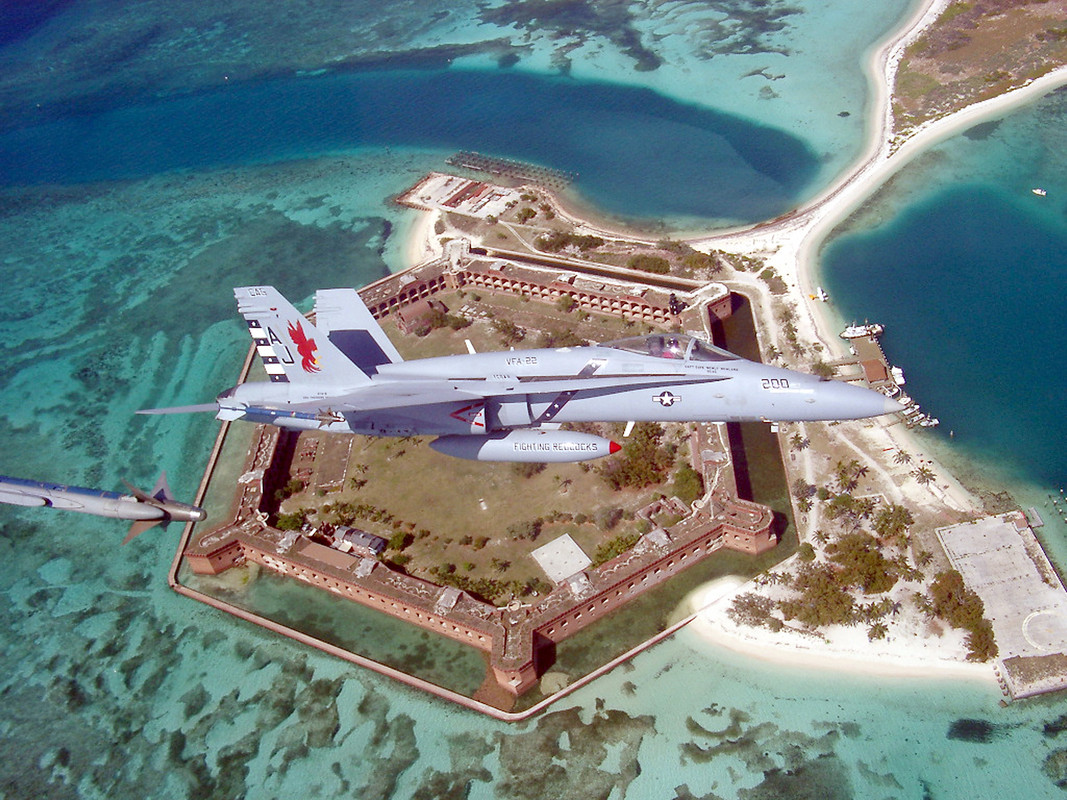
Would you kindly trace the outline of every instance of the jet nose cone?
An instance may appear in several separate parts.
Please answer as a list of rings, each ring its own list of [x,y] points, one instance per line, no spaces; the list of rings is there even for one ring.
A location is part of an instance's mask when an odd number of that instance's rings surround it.
[[[874,417],[903,410],[903,406],[896,401],[872,389],[836,381],[829,381],[821,385],[819,391],[819,403],[823,413],[823,419],[857,419]]]
[[[892,398],[886,397],[884,404],[884,414],[896,413],[903,412],[906,407],[902,404]]]

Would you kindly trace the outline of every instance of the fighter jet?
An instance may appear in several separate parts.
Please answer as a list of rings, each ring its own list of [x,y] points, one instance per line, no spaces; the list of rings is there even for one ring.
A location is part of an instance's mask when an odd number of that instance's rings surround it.
[[[175,501],[163,473],[150,494],[127,484],[131,494],[126,495],[101,490],[0,476],[0,503],[30,507],[44,506],[100,516],[134,521],[123,543],[124,544],[151,527],[161,524],[165,526],[171,521],[201,521],[207,518],[203,508]]]
[[[219,394],[214,404],[143,410],[147,414],[213,411],[220,420],[247,420],[293,430],[313,430],[373,436],[434,435],[431,448],[454,457],[484,461],[566,462],[594,459],[618,451],[619,445],[603,437],[559,428],[562,423],[651,421],[660,422],[798,421],[859,419],[899,411],[903,406],[877,392],[841,382],[748,361],[692,336],[672,333],[642,336],[588,346],[463,354],[404,361],[353,288],[317,291],[314,326],[272,286],[248,286],[233,290],[270,382],[243,383]]]

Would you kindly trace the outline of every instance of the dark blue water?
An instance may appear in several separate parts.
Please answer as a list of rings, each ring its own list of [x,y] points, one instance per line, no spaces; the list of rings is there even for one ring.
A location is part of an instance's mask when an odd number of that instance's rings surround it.
[[[73,3],[73,0],[0,0],[0,47],[12,44],[27,38],[51,19]]]
[[[940,435],[953,431],[959,447],[997,460],[998,465],[1043,485],[1062,485],[1067,479],[1067,419],[1064,414],[1067,379],[1062,362],[1067,343],[1064,299],[1067,294],[1067,232],[1029,212],[1030,194],[1010,194],[984,185],[953,187],[910,207],[887,226],[837,239],[823,254],[827,283],[842,307],[887,325],[883,345],[891,361],[906,366],[907,391],[941,422]]]
[[[801,138],[704,108],[679,103],[644,89],[503,71],[408,70],[280,79],[228,87],[208,93],[103,109],[0,134],[0,182],[7,184],[70,183],[149,176],[167,171],[252,163],[369,146],[387,146],[449,151],[468,149],[525,160],[579,174],[575,188],[600,209],[632,218],[697,217],[753,221],[781,214],[798,203],[817,174],[817,160]]]

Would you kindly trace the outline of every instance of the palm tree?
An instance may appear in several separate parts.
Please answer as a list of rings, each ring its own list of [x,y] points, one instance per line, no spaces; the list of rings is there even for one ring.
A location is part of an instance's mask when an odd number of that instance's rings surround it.
[[[834,469],[834,476],[837,484],[841,491],[847,493],[854,489],[857,485],[856,472],[860,465],[856,459],[853,459],[848,462],[838,461]]]
[[[911,454],[902,449],[898,449],[894,455],[894,462],[897,464],[907,464],[911,462],[912,458]]]
[[[936,476],[930,468],[926,466],[922,466],[914,471],[913,474],[918,483],[923,486],[927,486],[935,480]]]
[[[883,622],[875,622],[868,630],[868,638],[871,642],[877,639],[882,639],[886,638],[888,632],[888,628]]]

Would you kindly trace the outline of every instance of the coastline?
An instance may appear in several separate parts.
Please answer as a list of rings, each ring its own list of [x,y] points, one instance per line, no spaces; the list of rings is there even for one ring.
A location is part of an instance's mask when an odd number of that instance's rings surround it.
[[[406,248],[406,263],[403,268],[409,267],[440,256],[443,252],[438,239],[434,233],[435,225],[439,217],[439,212],[433,211],[424,211],[415,214],[407,239]]]
[[[826,237],[895,173],[928,148],[985,120],[1001,115],[1067,83],[1067,67],[1061,67],[1006,94],[967,107],[921,126],[896,148],[891,133],[891,92],[895,71],[905,48],[943,11],[945,0],[932,0],[916,13],[903,36],[874,50],[868,64],[873,73],[880,71],[873,112],[879,114],[879,124],[873,126],[865,156],[819,199],[787,218],[748,229],[709,237],[690,243],[701,248],[760,255],[783,277],[789,289],[787,297],[801,311],[797,323],[804,333],[838,356],[847,348],[835,333],[843,323],[826,304],[810,299],[819,284],[819,252]],[[914,625],[904,624],[904,638],[895,623],[888,640],[870,643],[860,629],[831,629],[825,641],[799,634],[735,625],[726,613],[734,596],[753,587],[746,585],[713,600],[697,600],[698,614],[691,629],[705,641],[764,661],[823,669],[840,669],[888,676],[917,677],[936,675],[997,683],[991,665],[966,662],[963,643],[939,648],[939,640],[921,639]],[[980,513],[982,505],[932,453],[929,445],[917,432],[901,426],[882,424],[867,426],[862,432],[869,445],[863,448],[874,468],[901,474],[887,457],[872,457],[874,453],[906,450],[932,468],[938,479],[926,488],[911,480],[884,482],[920,506],[935,502],[960,513]],[[798,519],[801,539],[810,539],[820,524],[818,506],[803,526]],[[808,475],[816,471],[806,456]]]
[[[845,355],[846,347],[835,331],[845,322],[836,318],[830,305],[811,300],[819,284],[819,252],[826,237],[900,169],[931,146],[973,126],[1033,100],[1067,83],[1067,66],[1061,67],[1008,93],[967,107],[916,129],[896,150],[892,147],[890,93],[896,69],[905,48],[941,13],[948,0],[931,0],[914,14],[902,36],[877,47],[869,58],[868,69],[882,72],[875,95],[879,124],[872,127],[865,155],[818,198],[785,218],[738,231],[725,232],[689,242],[695,247],[759,256],[782,277],[789,290],[786,298],[801,312],[796,322],[802,333],[836,356]],[[880,425],[865,429],[874,435],[873,452],[902,449],[919,456],[938,474],[939,482],[929,486],[938,501],[958,512],[979,511],[982,505],[932,453],[917,432],[903,427]],[[922,490],[910,493],[919,504],[929,501]],[[745,282],[749,287],[762,290],[757,281]],[[815,514],[810,529],[815,530]]]
[[[725,578],[708,584],[692,596],[694,619],[687,628],[704,642],[769,663],[815,670],[832,670],[884,677],[951,678],[977,681],[995,686],[997,682],[992,663],[970,663],[960,659],[962,635],[948,631],[944,638],[921,637],[914,630],[910,641],[896,633],[893,638],[869,643],[862,628],[834,626],[824,632],[825,640],[788,630],[773,632],[767,629],[736,625],[725,613],[735,595],[753,589],[753,583]]]

